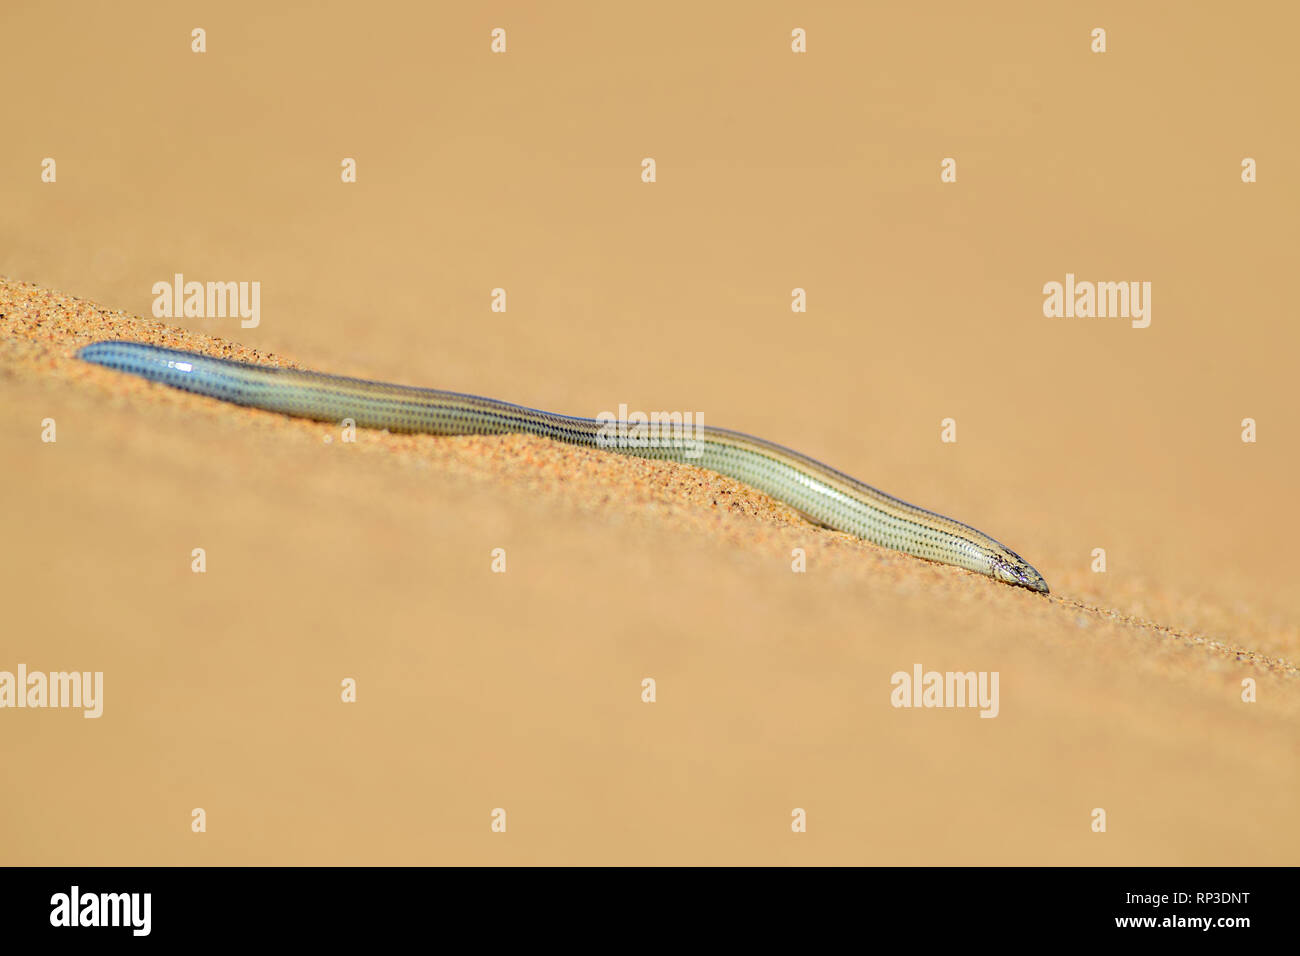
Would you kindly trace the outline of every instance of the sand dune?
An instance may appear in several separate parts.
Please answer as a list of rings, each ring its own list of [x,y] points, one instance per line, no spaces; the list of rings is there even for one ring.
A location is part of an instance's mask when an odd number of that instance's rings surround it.
[[[127,338],[278,366],[293,360],[133,316],[16,280],[0,282],[0,314],[6,635],[0,667],[103,670],[106,713],[96,721],[31,710],[1,714],[13,766],[62,755],[9,793],[8,860],[25,863],[339,862],[601,862],[1294,863],[1300,650],[1291,621],[1252,620],[1202,598],[1135,588],[1125,608],[1104,607],[1067,575],[1047,598],[808,526],[787,507],[737,483],[691,467],[633,460],[530,438],[438,438],[363,431],[354,445],[326,441],[330,427],[202,399],[78,362],[73,351],[92,340]],[[891,674],[922,668],[1000,673],[1000,713],[891,707]],[[1196,604],[1196,616],[1225,626],[1199,633],[1134,611]],[[195,840],[186,820],[201,805],[221,837]],[[510,813],[509,841],[493,842],[487,814],[498,806]],[[792,840],[790,811],[807,808],[810,831]],[[358,703],[338,702],[342,678],[358,679]],[[1092,834],[1088,815],[1105,807],[1109,831]],[[793,548],[806,549],[808,573],[791,573]],[[191,573],[192,548],[205,548],[207,572]],[[489,569],[495,547],[507,550],[506,574]],[[658,701],[641,702],[644,677],[657,680]],[[368,374],[342,354],[331,372]],[[45,418],[55,419],[57,442],[39,440]],[[1256,682],[1257,703],[1241,700],[1246,678]]]

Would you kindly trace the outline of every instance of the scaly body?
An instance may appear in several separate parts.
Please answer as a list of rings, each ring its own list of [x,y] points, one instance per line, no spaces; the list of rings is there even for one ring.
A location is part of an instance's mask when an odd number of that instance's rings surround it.
[[[78,354],[83,360],[205,396],[286,415],[336,423],[350,418],[358,426],[438,435],[527,433],[577,445],[698,466],[742,482],[788,504],[814,522],[910,555],[968,569],[1045,594],[1049,589],[1042,576],[1014,552],[972,527],[907,503],[793,450],[738,432],[702,426],[688,444],[666,442],[628,448],[602,441],[609,427],[598,420],[561,415],[476,396],[241,363],[138,343],[100,342],[84,347]]]

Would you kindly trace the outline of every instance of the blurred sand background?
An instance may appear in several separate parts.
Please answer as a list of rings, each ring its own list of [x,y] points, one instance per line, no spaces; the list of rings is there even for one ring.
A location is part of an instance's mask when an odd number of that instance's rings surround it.
[[[1100,3],[1069,11],[1031,3],[868,8],[855,4],[467,5],[9,4],[0,13],[9,118],[0,159],[0,516],[0,669],[104,670],[106,712],[0,711],[0,746],[9,769],[0,818],[0,863],[495,863],[1294,864],[1300,861],[1300,588],[1296,588],[1297,324],[1291,278],[1300,249],[1294,8]],[[578,415],[627,406],[703,411],[706,421],[786,443],[908,500],[975,525],[1025,555],[1053,585],[1049,599],[814,530],[774,503],[693,470],[635,462],[519,439],[440,439],[364,433],[356,445],[323,442],[327,428],[198,399],[75,362],[76,346],[115,335],[495,397]],[[891,708],[889,676],[912,668],[1001,672],[1001,716]],[[1041,288],[1065,276],[1153,282],[1153,322],[1043,318]],[[153,283],[186,278],[261,282],[261,326],[226,319],[150,319]],[[357,704],[338,703],[343,677],[359,680]],[[1088,52],[1094,26],[1107,28],[1109,53]],[[792,27],[808,30],[808,54],[789,52]],[[791,808],[808,810],[809,833],[790,833]],[[342,158],[358,159],[358,183],[339,183]],[[1244,156],[1259,160],[1259,183],[1239,181]],[[808,314],[790,313],[792,288],[808,289]],[[790,573],[792,547],[808,549],[808,573]],[[658,679],[658,703],[640,702],[641,678]],[[1108,833],[1089,831],[1091,808],[1108,810]],[[508,30],[508,53],[488,52],[495,26]],[[208,53],[189,52],[193,27],[207,29]],[[192,548],[207,549],[208,573],[190,573]],[[658,160],[658,183],[639,181],[644,156]],[[1259,421],[1258,444],[1239,440],[1245,416]],[[191,808],[208,811],[208,832],[190,833]],[[1240,702],[1242,678],[1258,680],[1258,703]],[[508,810],[508,833],[489,832],[494,807]],[[958,183],[938,182],[946,156],[957,158]],[[58,183],[40,182],[42,158],[57,159]],[[944,417],[957,419],[958,443],[939,442]],[[508,290],[508,312],[489,311],[494,287]],[[495,547],[507,548],[508,573],[490,573]],[[1107,549],[1108,573],[1089,571],[1095,547]],[[39,441],[45,417],[57,419],[57,444]]]

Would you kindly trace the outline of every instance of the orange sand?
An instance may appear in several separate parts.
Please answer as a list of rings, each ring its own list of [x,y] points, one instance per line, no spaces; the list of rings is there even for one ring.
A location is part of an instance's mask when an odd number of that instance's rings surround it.
[[[72,353],[87,342],[122,337],[273,365],[285,360],[8,279],[0,284],[0,446],[3,450],[5,629],[0,668],[105,670],[106,715],[97,722],[55,711],[0,712],[10,765],[41,768],[10,788],[2,842],[8,863],[390,862],[1295,863],[1300,840],[1296,814],[1300,645],[1290,622],[1237,618],[1232,608],[1199,608],[1224,628],[1199,634],[1096,605],[1057,579],[1047,598],[811,527],[774,500],[700,469],[621,458],[525,437],[449,439],[362,431],[355,445],[324,441],[331,428],[184,394],[78,362]],[[999,670],[1003,697],[996,721],[965,711],[905,711],[889,706],[889,675],[919,662],[928,669]],[[488,813],[500,805],[511,814],[508,838],[488,832]],[[1155,608],[1189,603],[1178,594],[1139,593],[1134,600]],[[810,811],[809,833],[791,838],[788,814],[796,805]],[[338,703],[339,680],[358,679],[358,704]],[[209,833],[189,833],[190,809],[208,810]],[[1089,832],[1092,807],[1111,814],[1108,834]],[[207,548],[208,573],[190,573],[191,548]],[[791,549],[807,549],[808,574],[790,573]],[[658,680],[659,702],[641,703],[640,681]],[[507,549],[507,574],[489,571],[494,547]],[[40,422],[56,419],[58,443],[40,443]],[[1258,682],[1258,704],[1239,700],[1244,677]]]

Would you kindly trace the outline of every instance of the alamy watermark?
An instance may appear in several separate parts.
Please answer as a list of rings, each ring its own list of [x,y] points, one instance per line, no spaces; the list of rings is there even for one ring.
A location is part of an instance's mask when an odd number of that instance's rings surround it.
[[[626,404],[620,404],[617,413],[602,411],[595,418],[601,425],[596,436],[597,446],[605,449],[628,450],[656,448],[681,449],[685,458],[697,458],[703,455],[705,432],[702,413],[658,411],[654,412],[629,411]]]
[[[916,663],[911,672],[897,671],[891,677],[891,705],[896,708],[980,708],[980,718],[995,718],[999,712],[999,672],[942,672],[934,671],[924,672],[921,664]]]
[[[151,892],[105,893],[82,892],[78,885],[71,885],[69,893],[56,893],[51,898],[50,925],[56,927],[130,927],[134,936],[148,936],[151,931]]]
[[[260,281],[240,281],[212,282],[185,281],[182,273],[175,273],[171,282],[159,281],[152,286],[151,291],[155,297],[152,308],[154,318],[213,318],[240,317],[242,328],[256,328],[260,322]]]
[[[1151,282],[1125,282],[1076,280],[1075,274],[1067,272],[1064,283],[1049,280],[1042,288],[1044,297],[1043,316],[1050,318],[1130,318],[1132,328],[1147,328],[1151,323]]]
[[[103,672],[50,672],[34,671],[29,673],[25,664],[20,663],[16,672],[0,671],[0,708],[81,708],[85,718],[99,718],[103,710]]]

